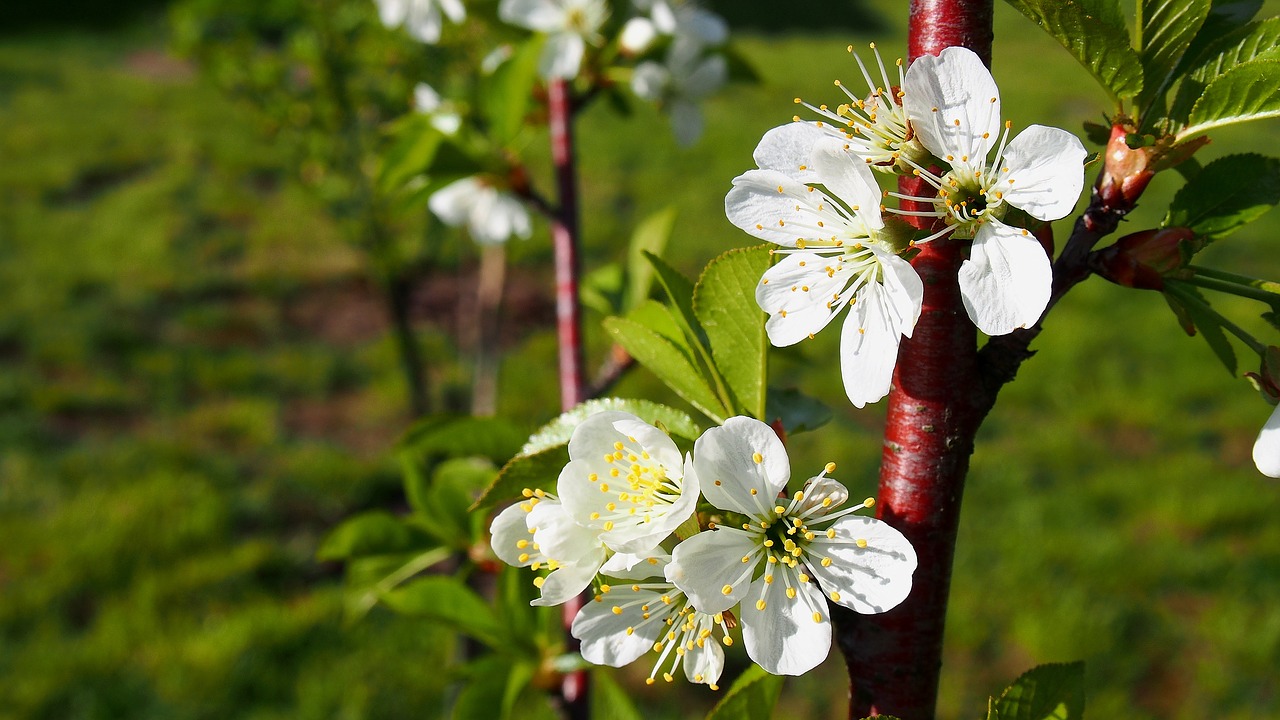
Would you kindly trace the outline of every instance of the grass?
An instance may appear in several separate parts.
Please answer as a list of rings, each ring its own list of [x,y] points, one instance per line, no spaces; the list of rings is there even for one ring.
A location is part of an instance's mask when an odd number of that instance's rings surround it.
[[[164,27],[152,20],[109,33],[69,31],[9,39],[0,51],[0,484],[0,718],[397,718],[439,714],[450,634],[378,611],[354,626],[343,624],[341,569],[313,561],[317,540],[340,519],[365,508],[402,506],[396,469],[385,452],[407,421],[393,347],[361,262],[245,108],[229,102],[164,53]],[[1274,668],[1280,664],[1280,531],[1272,520],[1280,489],[1252,470],[1248,448],[1268,410],[1244,384],[1223,371],[1202,341],[1182,335],[1161,299],[1092,280],[1068,296],[983,431],[967,492],[948,628],[941,716],[975,717],[991,694],[1033,663],[1086,659],[1091,716],[1138,718],[1254,718],[1280,714]],[[856,77],[843,46],[871,37],[745,36],[740,45],[762,73],[760,85],[734,88],[708,103],[708,137],[691,151],[678,151],[659,116],[641,107],[628,119],[595,107],[580,122],[589,267],[610,261],[637,220],[673,202],[681,213],[671,259],[691,273],[721,250],[750,242],[723,218],[721,198],[763,131],[790,118],[793,96],[829,102],[833,79]],[[996,74],[1011,119],[1077,128],[1106,105],[1066,53],[1003,7],[998,8]],[[873,494],[883,408],[860,413],[837,403],[833,424],[790,445],[798,470],[835,459],[854,493]],[[500,411],[529,423],[546,418],[558,395],[540,373],[554,367],[554,339],[546,332],[521,333],[506,358]],[[774,378],[820,395],[838,394],[834,332],[775,355]],[[1205,254],[1225,269],[1276,277],[1280,257],[1268,250],[1275,213]],[[840,717],[843,668],[834,654],[819,673],[788,684],[785,715]],[[447,320],[419,312],[417,320],[440,394],[466,392]],[[635,694],[668,716],[698,716],[713,700],[708,693],[644,690]],[[1269,123],[1222,134],[1208,156],[1276,146],[1278,127]],[[1130,228],[1156,222],[1178,179],[1161,176]],[[547,261],[545,234],[512,249],[522,270]],[[654,380],[637,371],[618,388],[621,394],[655,394]],[[901,47],[901,29],[875,37],[882,48]],[[446,267],[457,283],[465,288],[469,265]],[[895,24],[900,3],[876,4]],[[604,342],[594,321],[587,329],[595,349]],[[1237,317],[1257,308],[1226,302]]]

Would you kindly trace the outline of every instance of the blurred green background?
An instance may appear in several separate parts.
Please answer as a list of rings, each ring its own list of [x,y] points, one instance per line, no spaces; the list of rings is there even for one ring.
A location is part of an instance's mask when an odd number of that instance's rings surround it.
[[[422,718],[442,713],[454,639],[445,630],[378,610],[356,623],[344,623],[342,567],[313,560],[318,542],[341,519],[370,508],[405,508],[391,445],[410,421],[387,316],[358,253],[250,106],[228,98],[190,62],[174,55],[166,9],[143,1],[125,12],[48,15],[9,10],[0,37],[0,718]],[[1086,659],[1092,718],[1280,717],[1280,486],[1254,471],[1249,447],[1270,409],[1219,365],[1203,341],[1183,336],[1161,299],[1092,279],[1054,310],[1032,360],[1008,389],[982,432],[967,491],[949,619],[940,715],[976,718],[990,695],[1034,663]],[[904,46],[905,3],[875,0],[830,25],[808,21],[783,34],[739,33],[735,40],[763,77],[760,85],[732,87],[709,102],[707,137],[692,150],[677,150],[661,117],[646,107],[625,118],[599,103],[579,121],[588,267],[615,259],[635,222],[673,202],[681,211],[670,259],[691,274],[724,249],[751,243],[723,218],[723,195],[764,131],[791,118],[793,97],[833,102],[832,79],[857,80],[844,46],[874,40],[890,55]],[[499,412],[534,428],[557,408],[546,229],[512,248],[509,308]],[[996,73],[1007,117],[1076,129],[1106,110],[1104,95],[1059,47],[1002,4],[997,9]],[[459,297],[473,283],[476,255],[454,236],[436,234],[453,249],[411,296],[412,319],[425,349],[432,397],[447,407],[466,394],[467,372],[459,353]],[[834,459],[854,494],[873,494],[883,407],[860,412],[837,401],[833,423],[790,443],[797,473]],[[774,381],[838,399],[837,336],[831,332],[774,356]],[[1275,212],[1202,255],[1202,262],[1251,275],[1280,277]],[[835,653],[817,674],[789,682],[777,717],[842,717],[845,691],[841,661]],[[655,716],[698,717],[716,701],[712,692],[660,686],[634,690]],[[1222,132],[1202,157],[1280,147],[1280,125],[1271,122]],[[1157,222],[1179,179],[1160,175],[1129,228]],[[656,396],[660,386],[641,369],[620,384],[618,394]],[[1259,307],[1225,300],[1218,305],[1254,329]],[[597,359],[604,347],[596,316],[587,329]]]

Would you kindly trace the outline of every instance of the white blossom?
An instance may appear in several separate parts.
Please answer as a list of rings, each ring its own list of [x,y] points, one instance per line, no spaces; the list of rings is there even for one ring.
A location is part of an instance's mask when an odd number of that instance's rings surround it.
[[[562,604],[588,587],[606,559],[606,550],[597,533],[575,523],[555,496],[538,490],[527,492],[524,500],[507,508],[496,517],[491,525],[491,545],[498,558],[510,565],[550,571],[546,576],[536,576],[534,583],[542,593],[531,605],[550,606]]]
[[[799,675],[820,664],[830,651],[831,625],[826,599],[861,613],[883,613],[900,603],[909,593],[917,556],[903,534],[879,520],[850,514],[871,502],[839,510],[849,495],[842,485],[825,476],[835,468],[831,463],[790,499],[778,499],[791,474],[785,449],[771,428],[758,420],[737,416],[703,434],[694,445],[693,466],[708,501],[719,509],[743,515],[746,521],[739,527],[719,526],[686,539],[675,547],[666,575],[702,613],[722,613],[739,603],[744,644],[749,656],[771,674]]]
[[[465,226],[475,241],[482,244],[492,244],[504,242],[513,235],[527,239],[531,234],[531,221],[527,210],[522,202],[509,192],[499,189],[486,179],[479,176],[471,176],[454,182],[435,192],[428,200],[429,209],[448,225],[458,227]]]
[[[728,77],[727,63],[722,55],[703,55],[699,47],[678,41],[668,50],[664,63],[645,61],[637,65],[632,75],[632,90],[641,98],[659,103],[669,115],[677,141],[685,147],[694,144],[702,134],[704,125],[698,102],[710,95],[724,85]]]
[[[1276,407],[1263,427],[1253,447],[1253,457],[1255,464],[1260,472],[1269,477],[1280,478],[1280,406]]]
[[[415,109],[429,118],[432,126],[440,132],[446,135],[455,135],[461,127],[462,118],[452,105],[443,101],[437,92],[429,84],[419,83],[415,86],[413,96]]]
[[[464,6],[461,0],[375,0],[382,23],[390,28],[404,25],[411,36],[423,43],[434,44],[439,41],[443,24],[442,13],[455,24],[463,21],[466,15]]]
[[[609,14],[608,6],[601,0],[502,0],[499,9],[499,16],[504,22],[547,34],[547,40],[539,64],[539,73],[546,79],[575,77],[579,72],[587,44],[600,45],[604,39],[598,32]]]
[[[768,131],[754,153],[759,168],[737,177],[726,199],[726,213],[730,221],[751,235],[782,246],[783,259],[766,272],[756,290],[757,303],[770,315],[765,328],[774,346],[789,346],[818,332],[846,307],[851,307],[842,329],[840,361],[846,395],[857,408],[879,400],[888,393],[901,338],[910,336],[921,311],[923,284],[916,272],[884,239],[880,192],[866,163],[848,150],[846,144],[810,124],[794,123]]]
[[[692,0],[634,0],[633,4],[640,10],[647,12],[649,16],[641,16],[630,19],[624,26],[618,43],[624,51],[633,54],[641,54],[648,50],[660,36],[666,36],[692,44],[698,48],[719,46],[726,42],[728,37],[728,25],[721,17],[707,10]]]

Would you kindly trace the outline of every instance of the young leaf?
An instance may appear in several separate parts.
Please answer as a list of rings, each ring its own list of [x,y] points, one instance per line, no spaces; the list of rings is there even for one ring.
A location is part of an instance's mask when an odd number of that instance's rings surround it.
[[[533,94],[533,87],[538,78],[537,67],[543,44],[541,37],[534,36],[516,48],[512,55],[498,67],[484,85],[483,106],[485,119],[489,127],[489,135],[498,145],[504,145],[514,138],[525,126],[525,120]]]
[[[383,193],[392,193],[413,178],[425,172],[430,165],[443,139],[442,134],[430,125],[429,119],[424,116],[415,114],[398,123],[395,129],[396,137],[381,159],[381,165],[378,171],[377,184]]]
[[[1182,76],[1192,64],[1198,62],[1210,46],[1216,44],[1218,40],[1231,33],[1250,22],[1261,8],[1264,0],[1212,0],[1209,14],[1175,70],[1175,76]]]
[[[1177,192],[1162,223],[1164,227],[1189,227],[1199,235],[1214,239],[1225,237],[1242,226],[1258,218],[1280,201],[1280,160],[1253,154],[1240,154],[1220,158],[1207,165]]]
[[[437,415],[422,419],[409,428],[397,443],[398,449],[411,454],[415,457],[438,456],[451,457],[465,457],[472,456],[485,457],[497,464],[504,463],[518,451],[526,434],[511,423],[499,418]]]
[[[764,314],[755,301],[755,290],[770,262],[770,255],[764,247],[730,250],[709,263],[694,290],[693,299],[694,311],[707,336],[716,366],[740,407],[753,417],[762,418],[765,411],[766,351],[767,341],[764,326]]]
[[[1006,0],[1015,8],[1042,28],[1072,54],[1099,82],[1115,100],[1136,96],[1143,88],[1144,80],[1139,56],[1131,47],[1118,5],[1114,0]]]
[[[1079,720],[1083,718],[1085,702],[1084,687],[1084,664],[1080,662],[1041,665],[1026,672],[1004,691],[996,704],[996,711],[1000,720]]]
[[[1280,53],[1280,18],[1270,18],[1263,21],[1249,24],[1219,37],[1205,48],[1185,73],[1169,113],[1170,117],[1184,125],[1192,108],[1209,84],[1235,66],[1257,59],[1275,59]]]
[[[651,253],[643,252],[644,258],[651,264],[675,311],[675,316],[681,323],[689,339],[690,344],[701,345],[705,339],[705,334],[693,311],[693,301],[694,283],[659,257]]]
[[[783,677],[769,674],[758,666],[752,665],[735,680],[732,686],[706,717],[706,720],[768,720],[772,717],[774,708],[783,684]]]
[[[693,350],[689,345],[689,340],[681,324],[676,320],[668,306],[650,299],[633,308],[631,312],[627,314],[627,319],[634,321],[652,330],[670,342],[682,351],[686,358],[693,362]]]
[[[430,548],[438,544],[425,533],[384,511],[374,510],[347,519],[328,534],[317,551],[317,559],[324,561],[341,560],[355,557],[405,552]]]
[[[1138,98],[1138,106],[1143,108],[1154,107],[1166,89],[1172,85],[1173,70],[1202,26],[1210,10],[1210,0],[1141,0],[1140,54],[1144,81],[1143,89]]]
[[[517,455],[503,467],[494,481],[470,508],[472,512],[496,503],[508,501],[519,497],[525,488],[549,490],[553,491],[561,471],[569,461],[566,445],[559,445],[536,453]]]
[[[528,440],[520,451],[521,456],[531,455],[553,447],[567,445],[574,429],[589,416],[606,411],[618,411],[627,412],[651,424],[662,424],[669,434],[693,440],[703,431],[685,412],[657,403],[645,400],[612,397],[589,400],[562,414],[536,431]]]
[[[676,208],[669,207],[644,219],[637,227],[631,237],[628,253],[626,294],[624,310],[636,308],[649,297],[653,282],[654,268],[646,259],[646,255],[660,256],[669,240],[677,214]]]
[[[390,607],[400,613],[444,623],[493,647],[497,646],[501,631],[491,608],[482,598],[455,577],[430,576],[417,579],[384,594],[382,599]]]
[[[679,395],[712,420],[720,424],[731,412],[719,400],[701,373],[680,350],[658,334],[640,324],[630,320],[615,317],[606,319],[604,326],[609,335],[639,362],[650,370]]]
[[[1264,59],[1251,61],[1235,66],[1210,83],[1193,106],[1188,119],[1188,127],[1178,133],[1181,139],[1214,128],[1236,123],[1272,117],[1280,116],[1280,59]]]

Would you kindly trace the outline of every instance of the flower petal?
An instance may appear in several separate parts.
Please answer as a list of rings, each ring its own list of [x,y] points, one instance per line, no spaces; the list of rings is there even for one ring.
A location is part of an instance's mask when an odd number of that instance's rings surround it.
[[[871,245],[871,250],[879,259],[882,272],[883,300],[895,327],[901,335],[910,337],[922,311],[923,293],[923,282],[918,273],[910,263],[895,254],[883,250]]]
[[[826,137],[826,133],[815,123],[797,121],[767,130],[752,154],[757,165],[761,169],[778,171],[801,183],[818,182],[817,176],[811,165],[812,152],[818,141]]]
[[[617,553],[612,556],[601,566],[599,573],[618,580],[643,580],[656,577],[665,579],[665,569],[671,559],[670,555],[659,549],[651,554],[639,554]]]
[[[810,569],[833,601],[864,614],[874,614],[884,612],[900,604],[910,592],[913,573],[917,565],[917,557],[909,541],[897,530],[883,521],[863,516],[847,515],[837,520],[830,528],[836,531],[835,540],[829,540],[819,531],[809,551],[816,556],[831,558],[832,562],[825,566],[820,562],[809,562]]]
[[[820,331],[844,308],[846,300],[840,297],[849,280],[849,272],[826,272],[838,265],[838,261],[813,253],[798,252],[784,255],[782,260],[768,269],[756,289],[756,303],[770,316],[765,325],[770,342],[778,348],[792,345]]]
[[[503,22],[533,30],[547,32],[562,28],[564,24],[564,11],[548,0],[502,0],[499,9],[499,17]]]
[[[549,35],[539,61],[539,74],[546,79],[564,78],[569,80],[578,74],[585,51],[585,43],[582,37],[574,33],[561,32]]]
[[[686,677],[692,682],[713,685],[717,683],[724,669],[724,653],[717,639],[713,636],[696,638],[691,649],[687,645],[683,660],[683,666]]]
[[[527,557],[532,551],[533,534],[528,531],[526,519],[527,512],[517,503],[506,508],[495,517],[490,528],[492,549],[497,557],[505,563],[517,567],[529,566],[530,562]],[[525,555],[527,560],[521,561],[521,555]]]
[[[1052,274],[1049,260],[1039,242],[1026,231],[992,220],[981,226],[975,236],[969,259],[962,264],[958,278],[963,302],[970,318],[981,331],[991,336],[1002,335],[1033,324],[1039,319],[1047,304],[1051,290]]]
[[[827,191],[842,201],[855,212],[864,225],[870,230],[882,228],[884,224],[880,212],[882,194],[867,163],[850,150],[845,150],[848,144],[832,137],[824,137],[813,148],[811,162],[818,176],[818,181],[826,187]]]
[[[790,478],[790,467],[785,448],[774,430],[760,420],[738,416],[727,419],[723,426],[709,429],[694,443],[693,459],[703,495],[715,507],[742,513],[755,518],[770,516],[777,496]]]
[[[652,21],[647,18],[638,17],[630,19],[626,22],[619,36],[618,44],[623,51],[635,55],[642,54],[652,46],[657,37],[657,29]]]
[[[885,302],[883,288],[873,281],[858,291],[842,329],[840,357],[842,379],[847,396],[854,406],[860,408],[880,400],[889,392],[898,354],[901,334],[892,320]]]
[[[439,5],[447,17],[454,23],[459,23],[465,20],[466,15],[465,8],[461,0],[438,0]]]
[[[819,665],[828,655],[831,642],[831,626],[825,601],[813,582],[775,581],[767,584],[762,578],[752,583],[751,591],[743,601],[740,610],[744,645],[750,658],[771,674],[788,675],[801,675]],[[787,587],[794,588],[797,597],[788,597]]]
[[[603,554],[603,547],[598,537],[597,532],[575,523],[561,503],[545,497],[535,504],[525,518],[529,531],[533,533],[540,552],[547,558],[562,564],[573,564],[598,552]]]
[[[778,170],[750,170],[733,180],[733,187],[725,198],[726,215],[732,223],[755,237],[787,247],[794,247],[799,239],[814,237],[813,233],[804,227],[812,224],[816,215],[811,202],[820,202],[825,196],[810,201],[808,187]],[[788,224],[800,229],[787,228]],[[814,195],[822,195],[815,190]]]
[[[590,584],[604,559],[604,551],[602,547],[593,554],[575,563],[563,565],[546,576],[541,586],[541,597],[530,602],[534,606],[553,606],[561,604],[585,590]]]
[[[473,176],[460,179],[442,188],[431,195],[428,201],[428,208],[448,225],[456,227],[465,223],[468,218],[476,196],[482,191],[483,187],[477,178]]]
[[[757,564],[755,554],[759,549],[752,536],[739,530],[722,528],[698,533],[677,544],[672,553],[672,559],[665,571],[666,578],[687,595],[696,609],[708,613],[722,612],[737,604],[749,589],[751,577]],[[742,563],[742,557],[748,557],[750,562]]]
[[[1007,167],[1009,171],[1000,173],[1000,181],[992,189],[1003,193],[1005,201],[1038,219],[1047,221],[1060,219],[1070,213],[1080,196],[1084,182],[1084,161],[1088,153],[1076,136],[1062,129],[1032,124],[1010,141],[1003,152],[1002,169]]]
[[[1253,448],[1253,457],[1255,464],[1260,472],[1269,477],[1280,478],[1280,405],[1272,413],[1260,433]]]
[[[584,659],[594,664],[622,667],[638,659],[651,649],[667,626],[662,622],[645,622],[643,604],[661,604],[660,594],[647,590],[633,591],[629,588],[618,588],[600,597],[599,601],[587,602],[574,618],[570,633],[581,641],[581,653]]]
[[[403,23],[406,16],[409,10],[408,0],[377,0],[376,4],[381,22],[388,27],[396,27]]]
[[[439,8],[432,2],[423,3],[419,2],[414,6],[414,11],[410,13],[405,25],[410,35],[421,42],[428,44],[434,44],[439,41],[443,23]]]
[[[1000,112],[999,91],[990,73],[976,54],[966,48],[948,47],[938,56],[925,55],[915,59],[906,73],[903,101],[909,120],[924,147],[940,158],[954,157],[956,161],[967,156],[966,164],[985,158],[1000,133]]]

